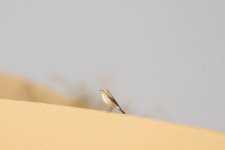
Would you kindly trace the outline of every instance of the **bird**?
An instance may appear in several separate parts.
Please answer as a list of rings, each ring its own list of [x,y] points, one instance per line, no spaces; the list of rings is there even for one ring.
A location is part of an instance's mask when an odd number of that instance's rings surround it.
[[[117,108],[119,110],[124,114],[126,114],[122,109],[117,102],[108,89],[101,89],[100,92],[101,90],[101,94],[103,101],[111,108],[106,112],[112,112],[113,108]]]

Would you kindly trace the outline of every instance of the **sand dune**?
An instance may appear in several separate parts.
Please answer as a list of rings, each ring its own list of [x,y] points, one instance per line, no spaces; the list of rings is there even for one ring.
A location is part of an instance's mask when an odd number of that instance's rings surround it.
[[[7,99],[19,100],[23,100],[37,102],[41,102],[54,104],[65,105],[81,107],[89,107],[89,105],[84,101],[64,96],[47,88],[21,78],[6,73],[0,72],[0,98]]]
[[[216,132],[208,130],[186,126],[171,123],[167,122],[154,120],[114,113],[108,113],[101,111],[54,105],[21,101],[15,101],[2,99],[0,102],[0,150],[48,150],[77,149],[88,150],[92,149],[101,150],[129,150],[145,149],[152,150],[188,150],[192,149],[213,150],[225,150],[225,133]]]

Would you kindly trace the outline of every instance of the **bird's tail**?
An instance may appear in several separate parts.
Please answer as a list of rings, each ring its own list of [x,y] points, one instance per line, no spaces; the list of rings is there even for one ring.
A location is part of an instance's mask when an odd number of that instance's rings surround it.
[[[124,114],[127,114],[122,110],[119,106],[119,110]]]

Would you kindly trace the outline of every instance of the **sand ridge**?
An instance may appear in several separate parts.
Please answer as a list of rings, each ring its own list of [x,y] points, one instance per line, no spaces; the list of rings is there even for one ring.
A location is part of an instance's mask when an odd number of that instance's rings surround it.
[[[222,132],[209,131],[204,129],[194,128],[166,122],[149,119],[134,117],[127,115],[115,113],[108,113],[101,111],[62,106],[52,105],[40,103],[20,101],[15,101],[3,99],[0,102],[0,149],[9,150],[22,150],[26,149],[39,150],[46,149],[50,150],[73,149],[94,149],[99,150],[108,149],[106,150],[125,149],[133,150],[140,149],[169,150],[188,150],[193,149],[216,150],[225,150],[225,134]]]

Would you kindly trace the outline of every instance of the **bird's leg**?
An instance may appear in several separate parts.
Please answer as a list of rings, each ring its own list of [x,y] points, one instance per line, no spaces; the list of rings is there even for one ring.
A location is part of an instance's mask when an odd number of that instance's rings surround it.
[[[113,108],[114,107],[110,107],[110,114],[112,112]]]
[[[108,111],[107,109],[107,113],[110,113],[111,111],[111,106]]]

